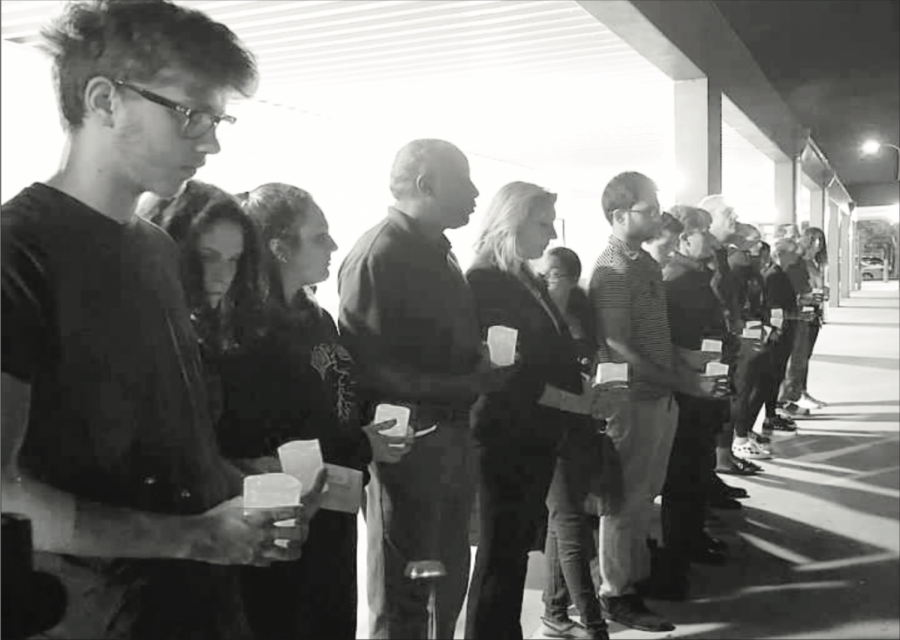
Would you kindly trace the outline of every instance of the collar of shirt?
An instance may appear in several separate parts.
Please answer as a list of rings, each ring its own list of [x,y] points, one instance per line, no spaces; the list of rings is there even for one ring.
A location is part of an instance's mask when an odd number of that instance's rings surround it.
[[[443,233],[436,239],[425,234],[422,229],[420,223],[416,220],[395,207],[392,206],[388,208],[388,220],[391,225],[396,227],[411,235],[415,236],[427,245],[432,246],[445,255],[449,254],[451,249],[451,245],[449,241]]]
[[[647,253],[642,248],[636,249],[631,249],[625,242],[614,236],[610,236],[609,245],[618,252],[621,253],[631,260],[639,260],[643,254]]]

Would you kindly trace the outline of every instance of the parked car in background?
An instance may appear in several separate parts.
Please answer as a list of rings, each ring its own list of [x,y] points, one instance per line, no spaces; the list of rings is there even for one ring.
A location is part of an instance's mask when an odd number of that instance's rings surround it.
[[[876,259],[880,262],[877,264],[866,264],[864,257],[861,260],[861,278],[864,280],[879,280],[883,279],[883,275],[884,267],[882,259]]]
[[[883,266],[883,260],[881,257],[873,256],[862,256],[860,259],[861,264],[863,267],[874,266]]]

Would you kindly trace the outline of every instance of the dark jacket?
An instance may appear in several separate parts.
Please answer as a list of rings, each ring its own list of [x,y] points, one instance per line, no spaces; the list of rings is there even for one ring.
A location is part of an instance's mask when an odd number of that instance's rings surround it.
[[[521,443],[558,442],[567,424],[582,422],[585,417],[542,406],[537,403],[547,384],[580,395],[582,387],[577,348],[565,322],[549,295],[543,282],[527,275],[535,293],[518,277],[479,258],[466,274],[475,298],[479,323],[484,339],[491,325],[504,325],[518,330],[517,352],[522,366],[503,390],[480,397],[473,407],[472,417],[475,436],[482,441],[508,442],[514,437]]]

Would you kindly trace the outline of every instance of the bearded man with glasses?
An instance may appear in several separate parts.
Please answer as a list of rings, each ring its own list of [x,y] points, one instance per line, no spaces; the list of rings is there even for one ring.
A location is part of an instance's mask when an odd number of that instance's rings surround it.
[[[223,112],[232,93],[253,94],[257,75],[253,57],[229,30],[201,13],[164,1],[110,1],[70,3],[43,34],[52,56],[54,77],[68,144],[58,173],[25,189],[2,207],[2,510],[21,513],[31,520],[37,566],[55,574],[67,588],[68,608],[64,619],[46,637],[244,638],[249,635],[232,570],[222,565],[262,565],[298,558],[312,508],[259,509],[245,516],[240,508],[242,475],[219,454],[210,417],[197,344],[179,279],[177,248],[164,231],[134,215],[138,198],[147,191],[169,198],[219,149],[216,126],[235,120]],[[294,527],[275,527],[275,522],[296,518]]]

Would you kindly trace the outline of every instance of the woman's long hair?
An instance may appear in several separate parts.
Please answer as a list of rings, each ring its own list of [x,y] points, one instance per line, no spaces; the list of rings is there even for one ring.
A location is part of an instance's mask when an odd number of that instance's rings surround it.
[[[218,351],[228,350],[238,347],[257,330],[262,299],[259,273],[261,256],[257,229],[234,196],[213,185],[192,179],[174,198],[162,199],[153,196],[143,203],[139,215],[162,227],[180,247],[182,283],[200,340],[208,347]],[[231,286],[221,301],[218,315],[209,307],[203,281],[203,268],[197,245],[200,236],[218,222],[232,222],[242,230],[244,246]]]
[[[292,185],[281,183],[266,183],[247,193],[242,204],[244,210],[255,223],[259,230],[262,258],[262,293],[266,311],[267,322],[271,329],[288,330],[299,323],[304,323],[310,319],[310,314],[315,315],[322,312],[303,288],[292,301],[285,299],[282,275],[278,258],[273,252],[271,246],[273,240],[281,240],[292,244],[296,250],[301,249],[299,238],[290,237],[290,229],[298,219],[303,224],[316,203],[308,192]]]
[[[802,234],[802,241],[804,246],[805,252],[809,250],[813,240],[819,238],[819,252],[814,256],[810,256],[809,259],[814,262],[819,270],[824,269],[828,262],[826,239],[824,231],[817,227],[807,227]]]
[[[516,274],[525,273],[533,275],[527,260],[519,255],[517,238],[519,229],[540,206],[553,205],[556,201],[556,194],[534,184],[519,181],[505,184],[493,198],[485,215],[479,235],[474,247],[477,256],[482,257],[501,270]]]

